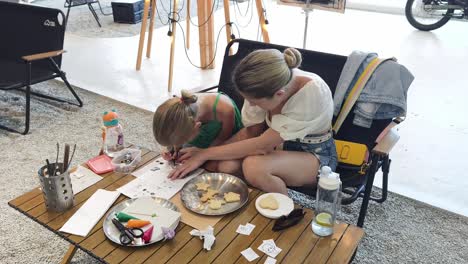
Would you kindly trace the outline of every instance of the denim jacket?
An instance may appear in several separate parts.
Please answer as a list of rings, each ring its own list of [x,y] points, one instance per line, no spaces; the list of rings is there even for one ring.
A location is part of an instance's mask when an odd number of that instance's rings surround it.
[[[374,72],[363,89],[356,103],[354,110],[355,116],[352,124],[368,128],[372,125],[372,119],[387,119],[405,115],[407,107],[407,91],[414,78],[407,68],[392,60],[388,60],[380,65]],[[343,69],[334,94],[334,116],[338,115],[342,105],[349,92],[365,68],[377,54],[375,53],[367,53],[359,51],[354,51],[348,58]]]

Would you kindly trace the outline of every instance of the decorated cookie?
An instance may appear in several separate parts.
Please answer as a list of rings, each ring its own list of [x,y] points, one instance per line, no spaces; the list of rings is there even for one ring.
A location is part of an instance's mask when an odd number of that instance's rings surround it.
[[[232,192],[229,192],[224,194],[224,200],[229,203],[231,202],[235,202],[240,201],[240,194]]]
[[[225,201],[223,200],[211,199],[209,202],[209,208],[214,209],[212,210],[217,210],[221,208],[224,203],[225,205]]]
[[[211,199],[212,199],[214,195],[218,194],[218,192],[219,191],[215,190],[208,188],[206,193],[204,193],[202,197],[201,196],[200,201],[205,202],[206,202]]]
[[[267,196],[261,200],[260,200],[259,204],[261,208],[266,209],[276,210],[279,207],[278,202],[274,196],[270,195]]]
[[[197,190],[200,191],[207,191],[207,190],[210,185],[204,182],[199,182],[201,183],[194,184],[197,186]]]

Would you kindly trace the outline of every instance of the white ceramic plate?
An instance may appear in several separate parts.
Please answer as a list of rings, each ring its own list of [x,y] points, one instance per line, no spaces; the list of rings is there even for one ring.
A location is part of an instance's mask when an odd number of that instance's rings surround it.
[[[284,215],[288,215],[294,208],[294,203],[292,199],[285,195],[278,193],[265,193],[257,198],[255,204],[257,211],[264,216],[271,219],[277,219],[282,216]],[[261,200],[267,196],[271,196],[270,195],[274,196],[274,197],[278,202],[279,207],[275,210],[262,208],[259,204]]]

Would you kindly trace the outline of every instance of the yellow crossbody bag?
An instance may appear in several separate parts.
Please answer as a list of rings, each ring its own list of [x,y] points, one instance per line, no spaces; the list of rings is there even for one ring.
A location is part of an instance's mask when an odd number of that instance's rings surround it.
[[[361,166],[368,161],[369,153],[367,146],[363,144],[340,140],[335,140],[336,149],[337,153],[338,161],[341,163],[349,164],[350,165]]]
[[[372,75],[375,70],[380,64],[389,59],[384,59],[374,58],[366,67],[354,85],[345,101],[332,129],[336,135],[341,126],[357,100],[362,90]],[[364,173],[365,166],[367,163],[369,156],[369,151],[366,145],[349,141],[339,140],[335,140],[336,149],[339,163],[343,163],[348,165],[359,166],[361,167],[361,172]]]

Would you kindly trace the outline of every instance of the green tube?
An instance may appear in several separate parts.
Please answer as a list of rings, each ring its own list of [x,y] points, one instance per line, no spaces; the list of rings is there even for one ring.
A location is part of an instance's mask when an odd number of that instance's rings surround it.
[[[135,217],[122,212],[120,212],[116,214],[116,217],[118,221],[123,222],[127,222],[132,219],[139,220],[141,220]]]

